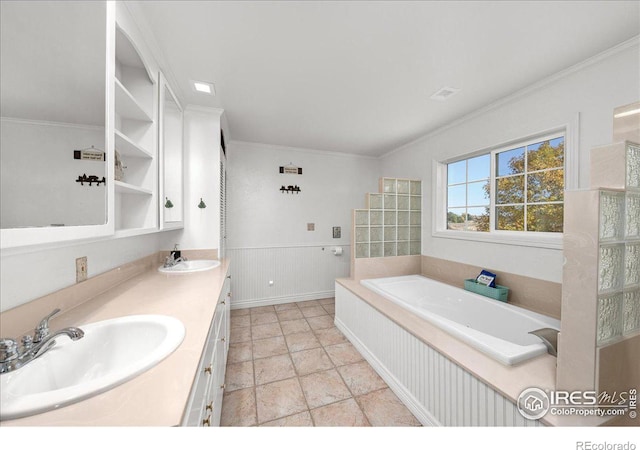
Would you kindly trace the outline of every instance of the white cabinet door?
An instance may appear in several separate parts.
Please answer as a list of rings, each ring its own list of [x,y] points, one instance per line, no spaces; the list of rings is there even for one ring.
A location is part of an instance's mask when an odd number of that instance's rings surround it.
[[[213,326],[209,332],[204,351],[198,369],[188,404],[183,425],[190,426],[200,426],[204,417],[203,416],[206,412],[206,401],[213,370],[212,361],[215,350],[215,336]]]
[[[183,426],[219,426],[221,414],[224,388],[229,336],[230,298],[230,277],[227,277],[220,293],[204,351],[201,359],[198,371],[192,390],[183,422]]]

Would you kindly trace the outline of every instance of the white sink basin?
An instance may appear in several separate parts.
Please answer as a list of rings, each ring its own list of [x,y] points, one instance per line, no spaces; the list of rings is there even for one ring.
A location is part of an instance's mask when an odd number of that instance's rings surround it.
[[[159,271],[165,273],[187,273],[204,271],[213,269],[220,266],[220,261],[216,260],[189,260],[185,261],[182,261],[171,267],[166,268],[162,266],[158,268]]]
[[[39,358],[16,370],[0,375],[0,421],[32,415],[75,403],[108,390],[133,378],[156,365],[175,350],[181,343],[185,334],[184,324],[172,317],[157,315],[138,315],[118,318],[79,326],[85,333],[82,339],[72,341],[64,335],[56,339],[56,345]]]

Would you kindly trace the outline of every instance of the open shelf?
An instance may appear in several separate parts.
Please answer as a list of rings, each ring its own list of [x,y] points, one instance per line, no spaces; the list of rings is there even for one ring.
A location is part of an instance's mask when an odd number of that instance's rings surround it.
[[[158,98],[157,79],[152,75],[156,69],[146,64],[153,58],[146,58],[141,51],[144,47],[132,40],[134,34],[125,21],[116,24],[115,70],[114,77],[115,103],[114,134],[115,148],[119,154],[125,170],[122,181],[114,181],[115,191],[114,207],[115,217],[115,237],[133,236],[158,231],[158,182],[157,140],[158,126],[156,114]]]
[[[153,191],[149,189],[144,188],[123,182],[119,181],[115,181],[115,192],[119,194],[147,195],[152,195]]]
[[[116,112],[123,118],[142,121],[145,122],[153,122],[153,118],[145,110],[121,82],[121,81],[115,78],[115,90]]]
[[[133,157],[153,159],[153,155],[149,151],[137,144],[123,133],[116,129],[115,132],[115,146],[117,151],[122,155]]]

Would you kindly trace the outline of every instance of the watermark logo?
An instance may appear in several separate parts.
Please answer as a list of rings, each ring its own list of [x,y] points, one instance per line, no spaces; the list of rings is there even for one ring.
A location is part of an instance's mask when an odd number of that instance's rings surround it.
[[[524,390],[517,399],[517,408],[522,416],[531,420],[536,420],[544,417],[547,413],[558,416],[576,415],[581,416],[619,416],[627,414],[634,420],[637,416],[637,389],[632,389],[620,392],[571,391],[546,391],[535,387],[531,387]]]
[[[549,412],[550,404],[550,400],[546,392],[538,388],[528,388],[523,391],[518,398],[517,403],[517,407],[521,415],[526,418],[532,420],[536,420],[541,418]]]

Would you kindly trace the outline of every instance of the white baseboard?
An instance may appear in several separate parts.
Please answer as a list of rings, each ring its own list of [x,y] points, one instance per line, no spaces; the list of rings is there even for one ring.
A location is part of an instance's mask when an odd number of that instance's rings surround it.
[[[267,306],[296,302],[300,302],[327,298],[331,298],[335,296],[335,290],[331,290],[329,291],[325,291],[279,297],[273,297],[258,299],[243,300],[239,302],[232,300],[231,309],[241,309],[254,307]]]
[[[336,326],[362,355],[384,381],[388,384],[390,388],[402,402],[413,414],[423,426],[442,426],[441,424],[405,387],[368,349],[350,330],[340,319],[336,317],[334,322]]]

